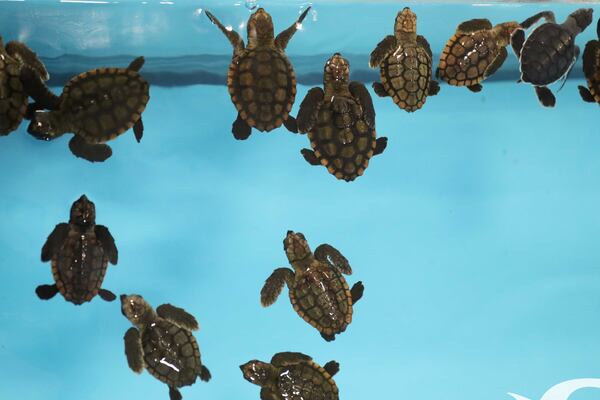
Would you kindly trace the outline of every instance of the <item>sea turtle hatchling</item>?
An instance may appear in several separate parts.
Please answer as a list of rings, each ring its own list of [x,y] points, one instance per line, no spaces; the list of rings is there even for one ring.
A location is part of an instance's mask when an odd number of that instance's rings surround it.
[[[162,382],[168,385],[170,400],[181,400],[182,396],[178,388],[194,384],[197,377],[206,382],[211,379],[211,375],[206,366],[202,364],[198,344],[192,332],[198,330],[198,324],[195,318],[183,309],[169,304],[160,305],[155,311],[140,295],[120,295],[122,314],[135,326],[127,331],[124,337],[126,358],[129,366],[135,373],[141,373],[145,368],[149,373]]]
[[[298,232],[288,231],[284,243],[284,249],[288,259],[294,271],[288,268],[278,268],[267,279],[261,291],[261,304],[265,307],[272,305],[281,293],[284,283],[288,286],[290,300],[295,311],[307,322],[317,329],[326,341],[331,341],[335,339],[335,335],[343,332],[352,321],[353,305],[362,297],[364,289],[362,282],[357,282],[350,291],[347,283],[342,274],[350,275],[352,270],[346,258],[335,248],[327,244],[320,245],[313,255],[303,234]]]
[[[428,95],[436,95],[440,90],[438,82],[431,79],[432,73],[432,52],[429,44],[423,36],[416,34],[417,16],[407,7],[397,14],[394,27],[394,35],[388,35],[378,44],[371,54],[369,65],[372,68],[380,67],[381,82],[373,82],[374,92],[381,97],[390,96],[398,106],[408,112],[413,112],[421,108],[424,104]]]
[[[107,227],[95,223],[96,216],[94,204],[83,194],[71,207],[69,223],[61,223],[57,225],[49,236],[42,249],[41,258],[44,262],[51,261],[53,276],[56,284],[38,286],[36,292],[39,298],[47,300],[53,297],[59,292],[67,301],[80,305],[93,299],[98,294],[104,301],[113,301],[116,297],[113,293],[101,287],[109,262],[113,265],[117,264],[118,252],[113,238]]]
[[[0,136],[7,135],[18,128],[27,112],[29,90],[37,91],[44,86],[42,82],[49,79],[49,75],[44,65],[33,51],[22,42],[10,41],[5,46],[0,35]],[[21,75],[25,69],[29,70],[26,78]]]
[[[592,40],[586,44],[583,55],[583,69],[587,82],[587,88],[583,86],[578,86],[579,92],[584,101],[593,103],[594,102],[600,104],[600,40]],[[597,37],[600,39],[600,18],[597,24]]]
[[[237,140],[245,140],[250,136],[252,128],[268,132],[284,124],[289,131],[297,132],[296,121],[289,114],[295,99],[296,91],[296,77],[292,66],[285,52],[288,43],[306,16],[311,7],[307,7],[295,23],[275,37],[273,23],[270,15],[262,7],[251,15],[247,24],[248,40],[247,46],[238,33],[226,27],[210,12],[206,11],[207,16],[225,35],[233,46],[234,50],[227,77],[228,89],[232,100],[238,112],[238,116],[232,126],[232,133]]]
[[[111,140],[133,127],[137,142],[141,140],[143,133],[142,113],[149,99],[149,84],[139,73],[144,63],[144,57],[138,57],[126,68],[100,68],[91,70],[74,77],[66,84],[60,97],[48,96],[41,98],[32,97],[39,103],[50,104],[49,111],[38,111],[34,113],[28,131],[32,136],[42,140],[52,140],[66,133],[75,133],[68,146],[74,155],[92,162],[104,161],[112,155],[112,149],[104,143]]]
[[[593,9],[579,9],[567,17],[564,23],[557,24],[553,13],[549,11],[541,12],[522,22],[522,28],[516,30],[511,37],[511,44],[516,55],[519,59],[521,76],[519,82],[529,83],[534,86],[538,98],[542,105],[549,107],[554,107],[556,101],[555,96],[547,86],[563,79],[563,84],[574,65],[579,54],[579,47],[575,45],[575,37],[584,30],[592,21]],[[537,23],[543,17],[546,22],[536,27],[526,39],[524,31]]]
[[[506,22],[493,26],[488,19],[473,19],[459,24],[454,35],[449,39],[442,52],[436,73],[437,77],[454,86],[465,86],[473,92],[479,92],[482,88],[481,82],[489,77],[499,69],[507,58],[507,52],[506,47],[509,43],[511,33],[520,26],[517,22]]]
[[[302,149],[301,153],[309,164],[317,166],[324,165],[332,175],[341,180],[352,181],[363,174],[373,156],[380,154],[386,149],[387,137],[377,138],[375,128],[375,112],[370,94],[362,83],[355,81],[349,82],[349,62],[337,52],[326,63],[324,69],[324,90],[318,87],[310,89],[300,106],[298,117],[298,131],[308,134],[312,149]]]
[[[256,360],[252,360],[240,366],[244,377],[248,381],[261,387],[260,400],[339,400],[339,391],[332,377],[339,371],[339,364],[335,361],[330,361],[322,367],[313,361],[311,357],[301,353],[291,352],[282,352],[274,355],[269,363]]]

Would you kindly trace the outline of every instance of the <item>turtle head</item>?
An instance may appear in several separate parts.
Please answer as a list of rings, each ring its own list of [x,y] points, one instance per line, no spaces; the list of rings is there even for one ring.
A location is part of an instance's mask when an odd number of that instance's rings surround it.
[[[571,20],[573,20],[572,27],[573,33],[577,34],[583,31],[592,23],[593,15],[593,9],[589,8],[583,8],[577,10],[568,16],[567,23]]]
[[[122,314],[135,326],[142,326],[152,319],[154,315],[152,308],[140,295],[132,294],[134,295],[121,295],[120,297]]]
[[[270,364],[257,360],[252,360],[240,366],[242,372],[245,379],[250,382],[259,386],[265,386],[272,377],[272,369]]]
[[[272,18],[263,8],[259,8],[256,12],[252,14],[248,22],[247,28],[248,42],[250,46],[269,44],[274,40],[274,28]]]
[[[518,22],[514,21],[509,21],[511,22],[506,22],[499,24],[494,28],[497,35],[496,37],[500,47],[504,47],[510,44],[510,39],[512,35],[515,30],[521,28],[521,26]]]
[[[417,18],[415,13],[406,6],[403,10],[398,13],[395,22],[394,31],[397,38],[404,34],[415,34],[416,30]]]
[[[349,76],[350,74],[349,63],[346,59],[342,57],[340,53],[335,53],[326,63],[324,69],[324,84],[332,84],[336,86],[347,86],[349,83]]]
[[[40,140],[51,140],[63,134],[63,130],[59,129],[60,123],[56,117],[56,113],[49,111],[41,111],[37,110],[33,116],[27,130],[30,135]]]
[[[95,224],[95,207],[94,203],[89,200],[84,194],[79,199],[74,202],[71,208],[70,213],[70,219],[69,223],[78,225],[83,227],[87,227]]]
[[[288,231],[285,239],[284,240],[284,249],[290,263],[306,258],[311,252],[307,242],[303,234],[298,232]]]

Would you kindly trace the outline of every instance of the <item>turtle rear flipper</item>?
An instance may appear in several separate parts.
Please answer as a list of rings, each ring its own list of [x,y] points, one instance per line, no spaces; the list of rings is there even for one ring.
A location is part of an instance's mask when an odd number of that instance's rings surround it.
[[[133,131],[137,142],[139,143],[141,140],[143,136],[144,127],[141,116],[140,119],[137,121],[136,122],[133,127]]]
[[[397,46],[396,38],[392,35],[387,35],[383,40],[378,43],[376,47],[372,52],[370,56],[369,67],[374,68],[378,67],[388,56],[391,52],[395,50]]]
[[[44,262],[50,261],[57,253],[62,245],[64,241],[67,237],[69,232],[69,224],[65,223],[57,224],[51,233],[42,248],[41,255],[41,260]]]
[[[311,361],[312,359],[311,357],[305,354],[298,352],[281,352],[274,355],[271,360],[271,364],[278,367],[283,367]]]
[[[314,166],[320,166],[321,164],[314,151],[309,149],[305,148],[301,150],[301,153],[306,161],[311,165]]]
[[[364,286],[362,282],[363,281],[357,281],[350,290],[353,303],[355,303],[361,299],[363,295],[364,291]]]
[[[290,289],[293,285],[295,275],[293,271],[288,268],[278,268],[268,277],[261,291],[261,303],[263,307],[268,307],[274,303],[282,291],[284,284],[287,284]]]
[[[115,300],[116,299],[116,295],[112,292],[106,289],[100,288],[98,291],[98,295],[104,300],[108,302],[111,302]]]
[[[139,332],[135,327],[129,328],[124,336],[125,352],[127,359],[128,365],[133,371],[137,373],[141,373],[145,367],[143,357],[143,349]]]
[[[210,372],[206,366],[204,365],[202,365],[201,370],[199,374],[200,379],[205,382],[209,382],[212,377]]]
[[[288,115],[288,116],[284,121],[283,123],[287,130],[288,129],[290,132],[294,133],[298,133],[298,126],[296,118],[295,118],[290,115]]]
[[[321,337],[325,340],[325,341],[330,342],[335,340],[335,335],[333,334],[327,334],[323,332],[320,332]]]
[[[554,107],[556,102],[556,101],[555,97],[551,91],[551,90],[544,86],[536,86],[535,89],[538,98],[541,104],[546,107]]]
[[[525,20],[520,24],[524,29],[528,29],[532,26],[536,24],[540,19],[544,18],[546,22],[552,23],[556,23],[555,18],[553,11],[542,11],[530,17]]]
[[[595,100],[592,94],[589,90],[589,89],[583,86],[578,86],[579,93],[583,101],[584,100],[586,102],[593,103],[596,101]]]
[[[235,139],[240,140],[246,140],[251,134],[251,127],[243,120],[239,114],[237,118],[232,125],[232,132]]]
[[[352,81],[349,85],[349,90],[351,93],[359,103],[362,108],[365,122],[370,128],[375,129],[375,110],[373,104],[372,99],[369,93],[364,84],[360,82],[356,81]]]
[[[333,376],[339,372],[340,366],[339,368],[339,363],[333,360],[332,360],[328,362],[322,367],[331,375],[329,376]]]
[[[376,140],[376,146],[373,154],[376,155],[382,154],[386,148],[387,146],[388,138],[386,137],[381,137]]]
[[[78,135],[74,135],[72,139],[69,142],[69,147],[72,153],[77,157],[82,158],[88,161],[93,162],[102,162],[109,158],[112,154],[112,150],[108,145],[104,144],[89,144],[82,138]]]
[[[470,33],[482,30],[492,29],[492,25],[490,21],[486,19],[471,19],[463,22],[457,27],[457,31],[463,33]]]
[[[47,85],[42,80],[38,72],[28,66],[23,66],[20,73],[20,79],[27,94],[34,99],[38,109],[44,109],[53,110],[58,109],[60,102],[60,97],[51,92]]]
[[[480,84],[474,84],[476,85],[467,86],[467,87],[471,92],[476,93],[480,92],[482,89],[482,85]]]
[[[499,52],[495,59],[492,62],[486,69],[484,74],[484,78],[486,78],[492,75],[493,74],[502,66],[506,59],[508,54],[507,49],[503,47],[499,49]]]
[[[315,87],[310,89],[307,93],[300,106],[297,117],[298,131],[302,133],[306,133],[312,130],[317,121],[319,111],[322,105],[324,94],[323,90],[319,87]]]
[[[375,81],[374,83],[373,81],[372,87],[377,96],[382,97],[388,97],[389,95],[385,89],[382,83],[380,82]]]
[[[118,261],[118,251],[116,247],[114,239],[107,227],[102,225],[95,225],[95,233],[97,238],[100,242],[105,253],[109,260],[111,264],[116,265]]]
[[[220,29],[230,42],[234,49],[234,56],[238,55],[245,48],[244,41],[238,33],[233,30],[229,30],[211,13],[207,9],[205,12],[210,21],[214,24]]]
[[[6,44],[5,49],[8,54],[17,59],[21,61],[24,65],[29,67],[33,69],[43,81],[47,81],[49,78],[49,74],[45,66],[41,61],[35,52],[22,42],[16,41],[11,41]]]
[[[129,64],[130,65],[126,68],[133,71],[139,72],[143,66],[145,62],[145,58],[142,56],[136,58]]]
[[[178,389],[172,386],[169,386],[169,392],[170,400],[182,400],[183,397]]]
[[[525,30],[521,28],[516,28],[511,35],[510,40],[511,46],[517,58],[520,58],[523,45],[525,41]]]
[[[41,285],[36,288],[36,293],[39,298],[43,300],[48,300],[54,297],[59,291],[59,290],[56,285],[56,284],[52,285]]]
[[[337,249],[332,246],[328,244],[322,244],[317,247],[314,253],[315,258],[318,260],[326,263],[332,267],[339,269],[343,273],[347,275],[351,275],[352,271],[351,267],[347,259]]]
[[[199,326],[197,321],[195,317],[187,312],[182,308],[177,307],[170,304],[163,304],[157,307],[156,311],[159,316],[179,326],[192,331],[198,330]]]
[[[289,42],[297,30],[299,26],[305,18],[311,8],[310,6],[309,6],[290,27],[283,31],[279,33],[275,39],[275,46],[281,50],[285,50]]]

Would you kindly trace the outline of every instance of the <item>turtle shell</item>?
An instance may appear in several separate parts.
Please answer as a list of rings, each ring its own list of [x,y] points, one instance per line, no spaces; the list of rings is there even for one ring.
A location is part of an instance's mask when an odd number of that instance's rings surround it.
[[[326,264],[314,259],[306,271],[296,275],[295,285],[289,292],[290,300],[294,309],[303,319],[325,335],[333,335],[343,332],[352,320],[352,299],[347,282],[340,272]]]
[[[181,387],[193,384],[201,371],[200,354],[197,342],[191,332],[164,319],[159,318],[144,329],[141,337],[144,362],[149,373],[161,381],[172,387]]]
[[[51,260],[52,272],[57,287],[66,300],[78,305],[92,300],[97,294],[101,286],[107,269],[108,259],[101,244],[97,239],[93,231],[82,233],[72,228],[67,237],[57,253]]]
[[[407,111],[412,112],[421,108],[425,103],[428,92],[428,88],[431,77],[432,62],[431,58],[425,49],[415,43],[401,44],[397,50],[384,59],[380,67],[380,73],[382,85],[388,94],[399,107]]]
[[[0,49],[0,79],[0,135],[6,135],[17,129],[26,113],[28,97],[25,93],[20,77],[21,68],[19,63]]]
[[[480,83],[486,78],[485,73],[488,67],[499,54],[502,48],[497,45],[496,37],[492,30],[481,30],[471,33],[456,33],[449,39],[441,54],[440,59],[438,73],[440,78],[444,80],[449,84],[455,86],[472,86]]]
[[[600,103],[600,41],[596,40],[593,40],[587,43],[583,55],[583,68],[589,90],[597,103]]]
[[[282,399],[295,400],[339,400],[339,391],[336,384],[329,373],[313,361],[308,361],[281,368],[277,378],[276,389]]]
[[[558,24],[547,23],[540,26],[532,32],[523,45],[520,59],[521,79],[526,82],[539,86],[544,86],[552,83],[558,80],[567,73],[575,58],[575,45],[574,38],[564,29]]]
[[[240,56],[233,59],[228,72],[227,84],[231,98],[241,117],[248,125],[262,131],[270,131],[281,126],[288,116],[294,102],[296,93],[296,80],[293,68],[284,52],[269,48],[245,49]]]
[[[332,102],[324,102],[319,111],[317,122],[313,128],[308,134],[312,149],[320,163],[327,168],[329,172],[338,178],[347,181],[352,181],[363,174],[368,165],[376,147],[376,131],[370,128],[363,119],[355,117],[352,110],[360,105],[353,99],[349,97],[348,101],[353,102],[355,106],[348,106],[346,112],[338,112],[334,110]]]
[[[68,119],[72,132],[84,138],[87,142],[92,144],[105,142],[115,138],[129,129],[140,119],[149,99],[149,86],[146,80],[136,71],[124,68],[99,68],[81,74],[70,80],[65,87],[61,96],[60,110]]]

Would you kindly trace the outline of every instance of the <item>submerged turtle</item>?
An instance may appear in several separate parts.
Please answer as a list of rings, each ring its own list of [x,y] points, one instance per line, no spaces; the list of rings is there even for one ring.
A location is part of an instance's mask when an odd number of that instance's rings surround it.
[[[29,90],[39,90],[39,86],[44,86],[42,82],[49,79],[49,75],[45,67],[34,52],[23,43],[16,41],[10,41],[4,46],[2,38],[0,35],[0,135],[7,135],[17,129],[27,112]],[[21,76],[24,70],[28,71],[27,77]]]
[[[449,84],[455,86],[465,86],[473,92],[479,92],[482,88],[481,82],[496,72],[502,66],[508,55],[506,48],[510,41],[510,34],[520,26],[517,22],[507,22],[499,24],[493,27],[490,21],[486,19],[473,19],[462,23],[457,28],[456,32],[448,41],[441,55],[439,65],[436,71],[436,77],[444,80]]]
[[[56,283],[52,285],[41,285],[37,287],[36,292],[40,299],[47,300],[54,297],[59,291],[67,301],[80,305],[91,300],[98,294],[104,301],[113,301],[116,297],[113,293],[101,287],[109,262],[113,265],[117,264],[118,254],[114,240],[107,227],[95,224],[95,205],[83,194],[71,207],[69,223],[61,223],[57,225],[49,236],[42,249],[41,256],[42,262],[51,261],[53,277]]]
[[[112,149],[104,143],[111,140],[133,127],[137,142],[141,140],[143,133],[142,113],[149,99],[149,84],[138,72],[144,64],[144,57],[138,57],[126,68],[99,68],[81,74],[71,79],[65,87],[60,97],[33,98],[37,101],[50,105],[50,111],[36,111],[28,128],[29,133],[40,140],[52,140],[66,133],[75,133],[68,146],[74,155],[92,162],[104,161],[112,155]]]
[[[335,339],[335,335],[343,332],[352,321],[353,305],[362,297],[364,289],[362,282],[357,282],[350,291],[346,281],[342,274],[350,275],[352,270],[346,258],[335,248],[327,244],[323,244],[318,247],[313,255],[303,234],[288,231],[284,243],[284,249],[294,271],[288,268],[278,268],[267,279],[261,291],[261,304],[265,307],[272,305],[280,294],[285,283],[288,287],[290,300],[295,311],[307,322],[317,329],[326,341],[331,341]]]
[[[556,101],[555,96],[546,86],[562,79],[564,83],[579,54],[579,47],[575,45],[575,37],[587,27],[592,21],[593,9],[579,9],[568,16],[564,24],[556,24],[554,14],[550,11],[541,12],[527,19],[521,24],[522,28],[516,30],[511,37],[511,44],[516,55],[519,59],[521,76],[519,82],[525,82],[534,85],[538,99],[545,107],[553,107]],[[540,25],[526,38],[525,31],[543,18],[547,21]]]
[[[155,311],[140,295],[120,295],[122,314],[135,326],[127,331],[124,337],[126,355],[129,367],[136,373],[141,373],[145,367],[151,375],[168,385],[170,400],[181,400],[182,396],[178,388],[194,384],[198,376],[203,381],[209,381],[211,377],[209,370],[202,364],[198,344],[191,331],[198,330],[198,324],[195,318],[183,309],[167,304],[160,305]]]
[[[583,56],[583,68],[587,83],[588,88],[582,86],[578,86],[579,92],[583,100],[587,102],[595,102],[600,104],[600,40],[592,40],[586,44]],[[597,24],[597,37],[600,39],[600,18]]]
[[[416,34],[416,16],[407,6],[396,17],[394,29],[394,35],[388,35],[380,42],[372,53],[369,64],[371,68],[380,67],[381,82],[373,82],[374,92],[381,97],[390,96],[398,106],[408,112],[413,112],[421,108],[424,104],[428,95],[436,95],[440,90],[438,82],[431,79],[432,71],[432,52],[429,44],[423,36]]]
[[[387,137],[377,138],[375,130],[375,112],[370,94],[363,84],[355,81],[349,82],[349,62],[336,52],[326,63],[324,69],[324,90],[318,87],[309,90],[299,109],[298,117],[298,128],[300,132],[308,134],[313,150],[303,149],[301,153],[310,165],[324,165],[336,178],[351,181],[363,174],[372,156],[380,154],[386,149]]]
[[[339,364],[335,361],[330,361],[322,367],[313,361],[311,357],[301,353],[287,352],[274,354],[269,364],[258,360],[252,360],[240,366],[245,379],[261,387],[260,400],[339,400],[339,392],[336,384],[332,378],[339,370]]]
[[[296,89],[296,77],[292,66],[285,53],[286,46],[306,16],[311,7],[307,7],[294,24],[275,37],[273,23],[270,15],[262,7],[252,14],[247,25],[248,39],[247,48],[238,33],[222,25],[216,17],[207,11],[206,15],[226,36],[233,46],[234,50],[227,78],[228,89],[232,100],[238,112],[238,116],[232,126],[233,136],[239,140],[245,140],[250,136],[252,128],[268,132],[284,124],[289,131],[297,132],[296,122],[289,114],[295,99]]]

